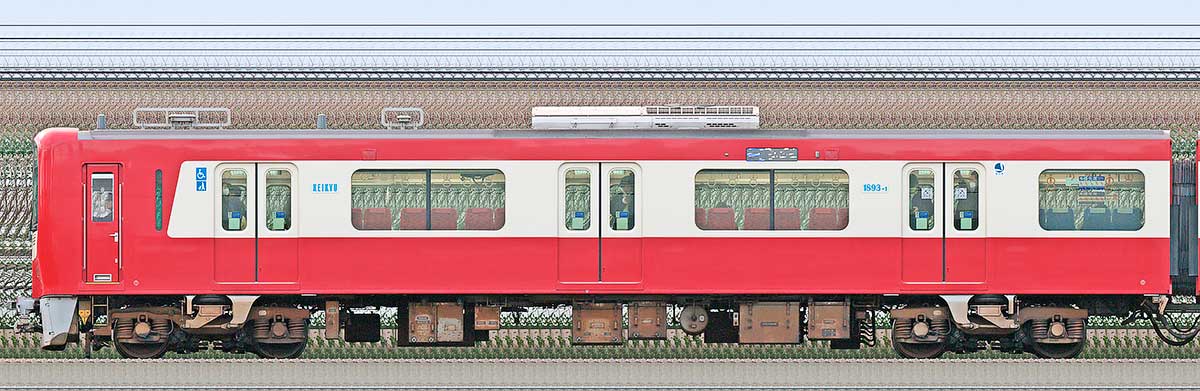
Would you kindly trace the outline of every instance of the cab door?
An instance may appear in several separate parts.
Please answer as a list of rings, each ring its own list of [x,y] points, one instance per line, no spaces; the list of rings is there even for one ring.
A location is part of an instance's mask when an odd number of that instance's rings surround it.
[[[298,281],[298,230],[294,225],[293,213],[296,209],[293,189],[296,189],[296,169],[292,164],[269,163],[258,163],[257,170],[256,209],[260,211],[257,221],[256,268],[256,282],[287,283]]]
[[[257,188],[255,184],[256,167],[253,163],[219,164],[211,175],[215,175],[218,188],[215,192],[214,237],[214,277],[217,282],[231,283],[256,281],[256,231],[258,227],[255,220],[257,205],[255,195]]]
[[[85,168],[85,183],[84,208],[86,215],[84,226],[85,246],[84,281],[88,283],[114,283],[120,281],[121,257],[121,241],[122,206],[121,202],[122,186],[120,166],[116,164],[87,164]]]

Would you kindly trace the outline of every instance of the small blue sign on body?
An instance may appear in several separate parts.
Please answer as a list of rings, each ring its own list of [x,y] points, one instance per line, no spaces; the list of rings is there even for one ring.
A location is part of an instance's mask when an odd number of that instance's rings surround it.
[[[196,187],[196,191],[201,192],[207,191],[207,167],[196,167],[195,172]]]

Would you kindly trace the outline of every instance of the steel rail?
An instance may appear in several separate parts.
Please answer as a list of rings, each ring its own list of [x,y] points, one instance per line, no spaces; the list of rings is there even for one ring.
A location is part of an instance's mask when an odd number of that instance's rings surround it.
[[[88,390],[134,389],[203,390],[255,390],[276,389],[299,390],[373,390],[390,389],[413,390],[553,390],[666,390],[689,389],[712,390],[775,390],[790,389],[875,390],[879,389],[990,390],[1114,390],[1135,389],[1158,390],[1200,390],[1200,373],[1194,370],[1200,360],[1050,360],[1028,359],[963,360],[835,359],[799,360],[585,360],[397,360],[375,359],[308,360],[42,360],[0,360],[0,389],[45,390],[79,389]]]

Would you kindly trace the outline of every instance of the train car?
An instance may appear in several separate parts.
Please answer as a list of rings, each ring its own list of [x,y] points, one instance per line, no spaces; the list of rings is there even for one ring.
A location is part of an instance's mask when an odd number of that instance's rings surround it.
[[[874,342],[874,314],[885,311],[893,318],[892,345],[901,356],[925,358],[991,346],[1051,358],[1075,357],[1084,346],[1088,315],[1129,315],[1160,308],[1170,291],[1171,142],[1165,130],[608,130],[81,130],[56,128],[37,135],[37,206],[33,285],[43,325],[43,348],[60,349],[84,335],[92,348],[111,344],[125,357],[146,358],[210,348],[277,358],[298,356],[304,348],[310,315],[325,312],[325,336],[353,341],[379,340],[379,318],[356,308],[397,307],[401,345],[469,345],[499,327],[500,312],[538,306],[572,305],[573,343],[616,344],[631,339],[666,337],[667,314],[676,314],[684,332],[704,336],[705,342],[784,343],[824,340],[841,349]]]

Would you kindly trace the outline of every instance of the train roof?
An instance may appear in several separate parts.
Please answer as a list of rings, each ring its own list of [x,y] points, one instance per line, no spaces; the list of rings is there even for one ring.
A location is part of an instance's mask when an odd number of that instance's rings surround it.
[[[775,129],[741,130],[543,130],[459,129],[379,130],[358,129],[354,130],[254,129],[235,130],[231,129],[211,130],[128,130],[107,129],[78,131],[79,140],[226,140],[315,139],[551,139],[575,138],[596,139],[839,139],[1096,139],[1170,139],[1169,130],[1141,129],[978,129]]]

